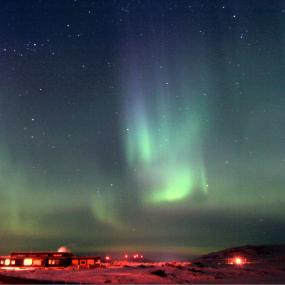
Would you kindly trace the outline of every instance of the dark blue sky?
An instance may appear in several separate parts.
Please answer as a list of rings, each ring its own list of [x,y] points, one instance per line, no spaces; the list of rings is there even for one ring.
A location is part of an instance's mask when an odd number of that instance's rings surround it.
[[[50,249],[65,244],[78,251],[137,249],[148,251],[167,251],[187,254],[204,252],[214,249],[245,244],[283,243],[285,224],[283,206],[285,202],[284,186],[285,156],[284,76],[285,5],[283,1],[194,1],[188,0],[124,1],[44,0],[38,1],[2,0],[0,14],[0,204],[0,236],[2,253],[16,249]]]

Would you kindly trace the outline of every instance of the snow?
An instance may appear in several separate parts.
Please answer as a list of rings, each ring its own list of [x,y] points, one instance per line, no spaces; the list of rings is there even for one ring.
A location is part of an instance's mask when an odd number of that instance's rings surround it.
[[[118,263],[105,268],[85,269],[70,268],[58,269],[40,269],[7,271],[3,270],[0,272],[0,276],[3,275],[51,282],[84,283],[143,283],[147,284],[172,283],[262,283],[281,283],[285,281],[285,267],[283,264],[273,267],[260,268],[260,266],[250,265],[239,268],[232,266],[219,268],[207,267],[202,268],[193,266],[189,263],[171,262],[166,263],[160,263],[122,264]]]
[[[190,262],[180,262],[176,261],[166,262],[137,262],[115,261],[111,264],[106,264],[101,267],[90,269],[77,268],[75,267],[51,269],[52,268],[23,270],[0,270],[0,284],[3,276],[9,276],[27,279],[32,282],[47,281],[51,283],[61,282],[68,283],[115,283],[132,284],[136,283],[153,284],[202,283],[222,284],[231,283],[285,283],[285,257],[283,257],[283,252],[280,248],[273,252],[268,251],[258,248],[244,248],[232,249],[210,254]],[[237,253],[246,257],[249,262],[241,266],[227,264],[227,258],[233,256]]]

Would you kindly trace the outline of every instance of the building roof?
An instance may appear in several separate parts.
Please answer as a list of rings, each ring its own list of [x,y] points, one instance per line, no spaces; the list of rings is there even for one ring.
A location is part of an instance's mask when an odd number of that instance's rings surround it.
[[[49,251],[42,251],[40,252],[11,252],[10,256],[13,257],[49,257],[68,257],[73,256],[73,254],[69,252],[65,252]]]

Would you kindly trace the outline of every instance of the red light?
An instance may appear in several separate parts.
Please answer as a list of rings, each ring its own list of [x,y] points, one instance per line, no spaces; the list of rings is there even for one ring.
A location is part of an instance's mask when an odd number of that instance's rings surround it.
[[[106,256],[105,259],[105,260],[109,261],[111,259],[110,256]]]
[[[126,259],[128,259],[128,254],[125,254],[124,257]]]
[[[142,255],[139,257],[142,259],[145,257]]]
[[[243,260],[239,257],[236,257],[235,260],[234,260],[236,265],[240,265],[243,264]]]
[[[247,260],[245,258],[237,256],[238,257],[236,257],[229,259],[228,264],[236,265],[237,266],[241,266],[247,263]]]

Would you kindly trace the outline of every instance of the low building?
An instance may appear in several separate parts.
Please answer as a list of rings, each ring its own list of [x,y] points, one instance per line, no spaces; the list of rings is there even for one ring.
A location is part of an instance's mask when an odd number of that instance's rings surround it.
[[[57,252],[50,251],[52,252],[13,252],[8,256],[0,256],[0,267],[65,267],[69,266],[90,267],[100,264],[100,256],[77,256],[70,252],[63,252],[55,251]]]

